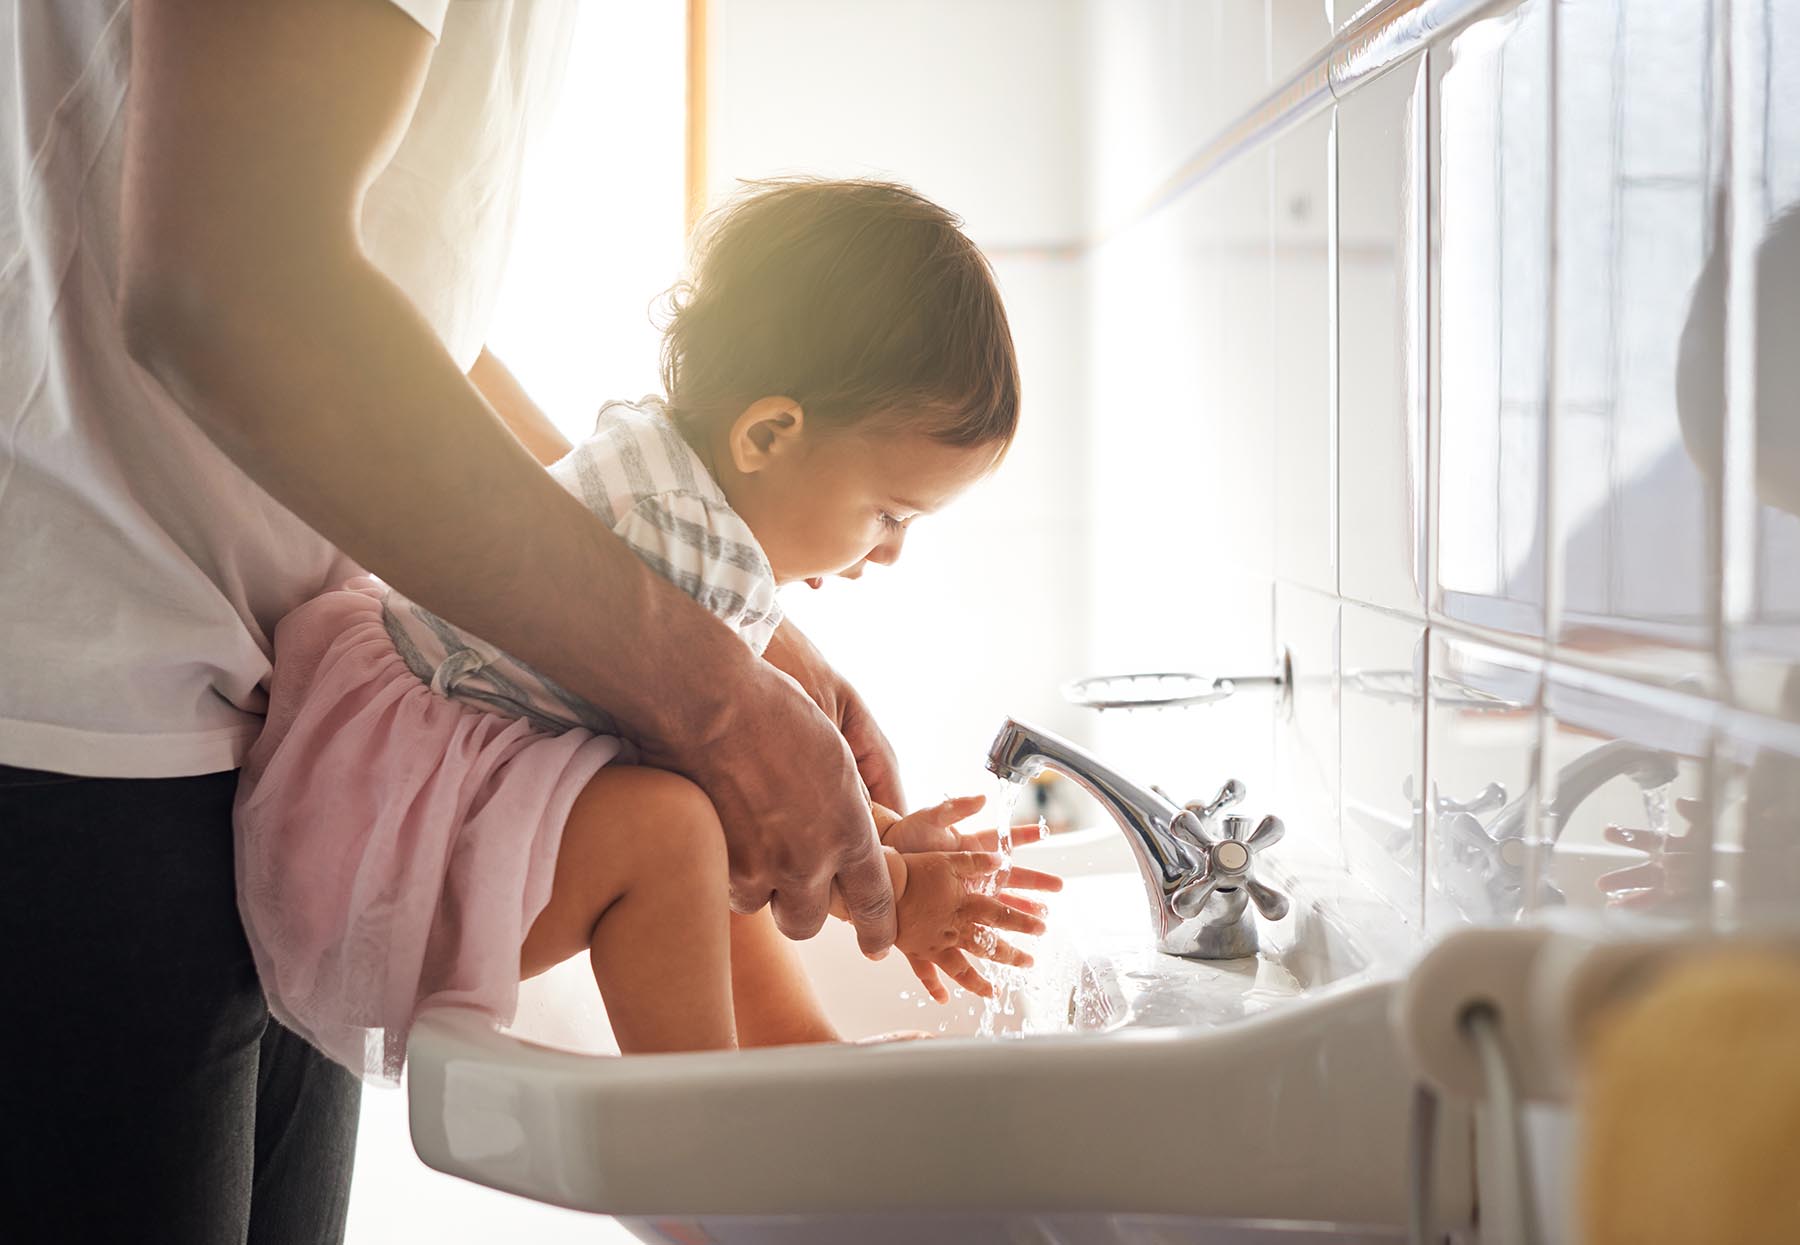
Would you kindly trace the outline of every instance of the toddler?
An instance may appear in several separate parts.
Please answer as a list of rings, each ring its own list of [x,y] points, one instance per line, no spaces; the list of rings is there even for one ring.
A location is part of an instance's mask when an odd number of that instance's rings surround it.
[[[724,835],[708,796],[680,774],[642,766],[607,712],[372,579],[362,577],[299,608],[277,627],[268,721],[243,770],[236,810],[240,910],[273,1013],[329,1055],[369,1078],[397,1077],[411,1020],[425,1006],[464,1004],[510,1020],[520,980],[586,951],[623,1053],[836,1040],[836,1036],[767,909],[747,918],[729,911]],[[782,620],[777,587],[895,562],[914,518],[943,506],[995,467],[1017,428],[1017,372],[1006,318],[987,263],[946,212],[904,188],[886,183],[791,180],[764,184],[706,223],[688,280],[675,289],[663,350],[664,397],[604,406],[593,434],[549,470],[644,559],[761,654]],[[953,826],[981,803],[965,797],[904,818],[875,808],[897,904],[897,945],[940,1001],[939,967],[965,989],[989,992],[968,956],[1024,966],[1030,959],[998,934],[1041,932],[1042,905],[999,888],[1056,889],[1054,877],[1001,865],[993,835],[962,835]]]

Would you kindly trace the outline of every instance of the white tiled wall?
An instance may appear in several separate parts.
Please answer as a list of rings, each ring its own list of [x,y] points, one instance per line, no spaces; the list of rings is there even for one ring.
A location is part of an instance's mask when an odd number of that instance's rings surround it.
[[[1289,819],[1290,836],[1339,859],[1419,934],[1564,906],[1726,926],[1800,911],[1800,294],[1800,226],[1781,215],[1800,210],[1800,10],[1736,0],[1527,0],[1497,9],[1266,136],[1088,254],[1093,303],[1090,393],[1154,386],[1162,400],[1107,416],[1094,464],[1096,617],[1090,648],[1121,660],[1153,633],[1157,655],[1215,671],[1260,639],[1293,655],[1295,695],[1273,730],[1183,727],[1208,747],[1200,773],[1269,766],[1260,801]],[[1165,57],[1131,60],[1116,49],[1152,47],[1180,14],[1188,32],[1243,20],[1256,5],[1168,3],[1092,7],[1101,35],[1092,70],[1099,205],[1130,205],[1184,161],[1259,97],[1241,31],[1234,100],[1183,109]],[[1261,7],[1268,90],[1318,54],[1359,5],[1269,1]],[[1142,618],[1149,555],[1116,565],[1117,544],[1146,513],[1174,526],[1160,554],[1168,597],[1196,616],[1184,629]],[[1219,587],[1273,603],[1268,632],[1219,623]],[[1192,476],[1183,504],[1146,498],[1140,482]],[[1218,61],[1197,47],[1185,69]]]

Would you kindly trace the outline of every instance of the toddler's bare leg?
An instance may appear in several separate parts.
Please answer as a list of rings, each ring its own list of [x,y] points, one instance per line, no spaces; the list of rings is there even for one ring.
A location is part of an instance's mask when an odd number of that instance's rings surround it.
[[[564,831],[550,901],[534,923],[521,950],[521,977],[530,977],[586,949],[620,1048],[625,1053],[730,1048],[736,1044],[732,1006],[729,914],[724,836],[710,799],[691,781],[669,772],[641,766],[611,765],[600,771],[577,798]]]
[[[733,1003],[739,1044],[747,1047],[839,1041],[839,1035],[826,1016],[793,945],[774,925],[769,907],[748,916],[732,913],[730,920],[730,953]]]

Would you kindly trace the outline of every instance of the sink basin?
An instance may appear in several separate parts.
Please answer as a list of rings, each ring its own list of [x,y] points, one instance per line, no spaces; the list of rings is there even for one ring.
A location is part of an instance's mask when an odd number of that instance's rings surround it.
[[[1263,954],[1246,959],[1210,962],[1179,959],[1158,953],[1149,942],[1142,884],[1124,838],[1112,827],[1097,827],[1020,849],[1020,862],[1064,876],[1065,891],[1042,897],[1051,905],[1050,932],[1030,947],[1038,963],[1028,972],[999,972],[1005,1010],[984,1017],[983,1001],[960,993],[946,1007],[931,1003],[899,957],[874,965],[861,956],[851,930],[834,922],[801,952],[836,1024],[846,1036],[863,1037],[914,1028],[946,1037],[988,1033],[1001,1037],[1100,1031],[1122,1028],[1215,1025],[1254,1015],[1292,999],[1365,973],[1369,959],[1344,923],[1327,920],[1318,908],[1300,906],[1287,920],[1263,926]]]
[[[1064,874],[1069,886],[1052,901],[1051,931],[1033,946],[1039,965],[1018,976],[1009,1009],[985,1020],[979,999],[931,1004],[897,954],[875,964],[860,957],[849,928],[833,924],[801,952],[840,1030],[852,1038],[914,1028],[944,1035],[936,1041],[610,1058],[596,992],[579,959],[531,986],[513,1029],[498,1032],[479,1015],[450,1008],[421,1016],[409,1042],[409,1105],[415,1149],[434,1168],[545,1202],[622,1216],[647,1240],[765,1240],[769,1236],[726,1231],[728,1224],[785,1224],[777,1239],[809,1239],[797,1224],[841,1221],[817,1240],[869,1239],[870,1227],[845,1228],[842,1217],[917,1212],[967,1217],[1169,1215],[1216,1228],[1193,1240],[1238,1239],[1228,1225],[1312,1224],[1385,1231],[1406,1223],[1405,1130],[1411,1087],[1388,1032],[1392,985],[1331,902],[1313,902],[1300,872],[1278,880],[1296,902],[1285,921],[1265,925],[1261,956],[1217,963],[1178,960],[1152,951],[1141,882],[1123,838],[1108,826],[1021,849],[1020,862]],[[1452,1206],[1468,1180],[1454,1145],[1440,1146],[1439,1205]],[[962,1239],[939,1223],[930,1240]]]

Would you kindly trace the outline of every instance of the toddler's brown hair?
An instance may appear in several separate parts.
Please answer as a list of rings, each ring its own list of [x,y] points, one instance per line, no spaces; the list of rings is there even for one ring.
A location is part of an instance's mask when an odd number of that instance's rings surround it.
[[[704,219],[694,235],[688,276],[669,291],[661,358],[662,379],[672,419],[689,435],[721,419],[732,419],[758,398],[779,395],[798,401],[810,421],[829,429],[876,419],[909,426],[954,446],[1008,445],[1016,430],[1020,386],[1012,336],[989,262],[960,230],[960,219],[905,186],[876,180],[831,180],[795,177],[747,183],[742,193]]]

